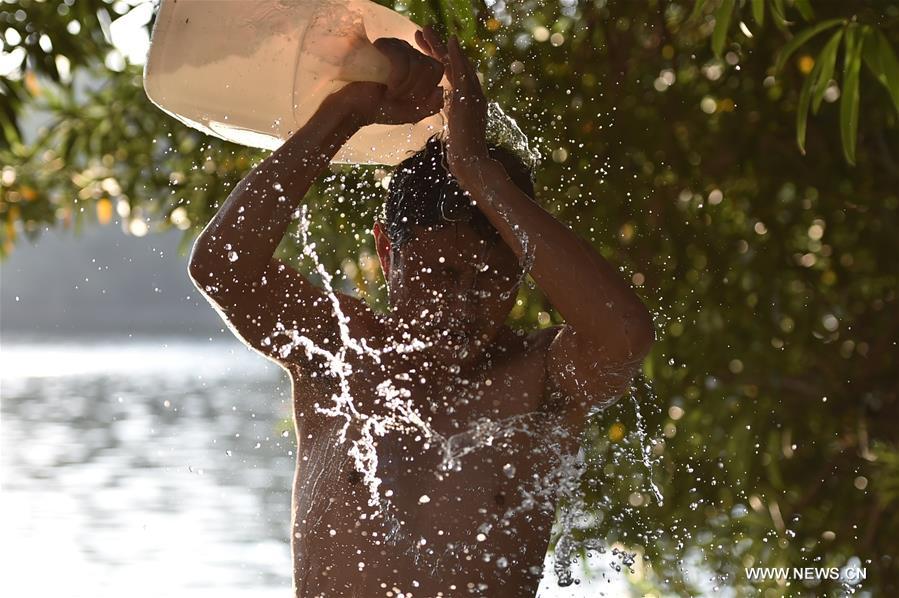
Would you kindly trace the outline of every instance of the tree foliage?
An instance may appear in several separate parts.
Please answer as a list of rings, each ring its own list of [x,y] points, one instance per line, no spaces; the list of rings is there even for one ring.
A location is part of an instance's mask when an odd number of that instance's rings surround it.
[[[621,267],[655,311],[660,338],[635,393],[648,432],[654,479],[640,460],[641,440],[633,402],[626,400],[595,418],[588,432],[588,466],[582,487],[598,516],[589,530],[646,556],[637,585],[682,593],[696,589],[682,566],[697,559],[725,585],[748,588],[745,566],[842,566],[855,557],[868,571],[866,586],[889,595],[897,591],[899,508],[899,451],[897,393],[896,245],[899,202],[899,68],[896,57],[899,10],[893,3],[870,1],[814,3],[807,0],[580,0],[501,2],[454,0],[402,0],[395,8],[459,34],[485,74],[487,91],[513,115],[545,156],[536,179],[539,201]],[[175,226],[190,240],[261,154],[188,130],[153,107],[142,92],[140,67],[119,63],[109,35],[109,22],[130,8],[126,3],[22,1],[0,5],[5,61],[18,51],[23,64],[0,79],[2,252],[47,227],[118,221],[133,234]],[[380,306],[384,297],[369,235],[386,170],[368,167],[335,167],[308,197],[321,256],[353,288]],[[517,326],[548,325],[561,320],[538,289],[523,290],[511,318]],[[47,122],[31,139],[22,130],[23,115],[37,111]],[[835,581],[808,590],[818,594],[840,589]],[[281,247],[286,257],[299,254],[290,238]],[[662,489],[663,505],[649,491],[652,481]],[[754,586],[782,590],[773,581]]]

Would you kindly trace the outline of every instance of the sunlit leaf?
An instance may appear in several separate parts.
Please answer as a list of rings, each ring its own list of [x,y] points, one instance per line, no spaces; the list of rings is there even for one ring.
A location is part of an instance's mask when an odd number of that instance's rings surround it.
[[[797,115],[796,128],[797,142],[800,150],[803,155],[806,153],[805,146],[805,142],[807,121],[813,88],[817,85],[820,86],[819,77],[822,71],[822,63],[817,60],[812,70],[805,79],[801,88],[797,108]]]
[[[468,44],[474,40],[476,33],[476,20],[473,8],[473,3],[469,0],[440,0],[440,5],[443,15],[443,20],[447,23],[449,31],[458,35],[459,39]]]
[[[816,59],[816,67],[820,65],[820,75],[815,86],[812,105],[813,112],[817,113],[822,101],[829,82],[833,76],[838,48],[844,31],[840,29],[831,37]]]
[[[704,7],[706,3],[706,0],[695,0],[692,11],[690,17],[691,19],[695,19],[701,14]]]
[[[477,30],[477,22],[473,4],[470,0],[410,0],[404,4],[408,10],[408,16],[419,25],[431,24],[439,34],[445,37],[450,34],[456,34],[463,43],[473,43]],[[387,6],[391,3],[383,3]]]
[[[2,136],[0,136],[0,148],[8,148],[14,143],[20,141],[21,137],[15,121],[10,117],[4,114],[5,118],[0,119],[0,132],[2,132]],[[3,107],[5,112],[6,112],[5,107]]]
[[[6,218],[6,236],[11,243],[14,243],[17,235],[15,226],[20,217],[20,210],[18,206],[12,204],[7,211]]]
[[[814,26],[810,27],[795,35],[779,52],[775,65],[775,70],[780,71],[788,59],[797,49],[816,35],[826,30],[844,23],[844,19],[829,19]]]
[[[0,148],[8,148],[14,143],[21,140],[21,134],[18,123],[18,114],[24,102],[26,95],[21,82],[0,78],[0,95],[3,99],[0,103],[0,131],[2,135],[0,139]]]
[[[861,53],[862,45],[857,24],[853,23],[847,27],[845,35],[845,52],[843,69],[842,90],[840,101],[840,130],[845,159],[850,164],[855,164],[858,121],[859,111],[859,76],[861,64]]]
[[[731,20],[734,7],[734,0],[723,0],[715,14],[715,25],[712,36],[712,49],[717,58],[722,55],[726,40],[727,34]]]
[[[764,25],[765,7],[765,0],[752,0],[752,11],[753,17],[757,24],[760,26]]]
[[[783,30],[786,30],[787,26],[791,24],[786,18],[785,15],[783,0],[771,0],[770,4],[770,8],[773,20],[778,27]]]
[[[881,31],[866,27],[863,34],[863,55],[865,63],[874,76],[887,89],[897,111],[899,111],[899,62],[887,38]]]
[[[811,4],[809,0],[795,0],[794,5],[801,15],[806,21],[811,21],[814,17],[814,12]]]
[[[108,224],[111,220],[113,212],[112,202],[107,198],[104,197],[96,202],[96,210],[98,222],[102,225]]]
[[[420,26],[431,25],[442,35],[446,36],[446,25],[442,17],[442,12],[436,11],[429,0],[410,0],[406,2],[407,10],[407,14],[410,19]]]

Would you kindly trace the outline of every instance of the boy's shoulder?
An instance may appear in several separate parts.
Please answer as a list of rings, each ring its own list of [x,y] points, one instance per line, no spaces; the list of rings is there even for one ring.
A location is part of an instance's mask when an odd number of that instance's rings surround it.
[[[500,359],[499,363],[505,363],[509,365],[518,364],[528,367],[536,366],[543,363],[550,345],[565,325],[558,325],[550,327],[536,329],[528,332],[508,330],[506,340],[502,343],[504,348],[499,352],[500,355],[505,354],[506,359]]]

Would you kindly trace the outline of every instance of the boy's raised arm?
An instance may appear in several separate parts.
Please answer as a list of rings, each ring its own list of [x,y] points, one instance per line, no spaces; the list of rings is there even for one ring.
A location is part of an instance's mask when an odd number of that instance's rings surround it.
[[[241,180],[195,242],[190,261],[190,274],[208,296],[218,302],[232,302],[234,294],[243,291],[242,285],[258,281],[265,270],[292,220],[292,216],[315,179],[325,168],[335,153],[361,126],[360,118],[346,111],[332,94],[322,105],[309,122]]]
[[[220,312],[232,328],[251,346],[282,362],[289,356],[281,355],[270,337],[280,324],[307,337],[319,347],[339,338],[330,299],[296,271],[272,257],[297,209],[315,179],[327,166],[340,147],[361,127],[373,123],[415,122],[438,111],[442,105],[442,89],[436,86],[443,74],[442,66],[399,40],[383,37],[374,44],[391,59],[395,78],[386,85],[364,82],[350,83],[328,97],[307,124],[258,165],[238,184],[195,242],[189,264],[189,272],[195,284]],[[373,317],[364,302],[341,295],[340,308],[355,326],[365,326]]]
[[[479,208],[520,259],[532,260],[531,275],[566,320],[566,325],[557,330],[547,353],[546,370],[549,384],[563,392],[569,402],[558,407],[573,421],[580,421],[591,407],[605,405],[624,391],[655,340],[652,316],[618,271],[586,242],[527,196],[509,177],[503,165],[489,156],[485,137],[486,101],[475,71],[454,36],[447,45],[430,29],[426,28],[422,35],[432,55],[444,61],[453,89],[447,108],[449,133],[447,149],[447,161],[451,171],[476,202]]]

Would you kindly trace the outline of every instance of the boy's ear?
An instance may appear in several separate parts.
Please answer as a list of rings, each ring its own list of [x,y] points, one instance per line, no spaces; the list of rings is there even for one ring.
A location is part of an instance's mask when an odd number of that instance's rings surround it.
[[[380,221],[376,220],[373,227],[373,232],[376,250],[385,280],[389,279],[390,259],[391,245],[390,240]]]

